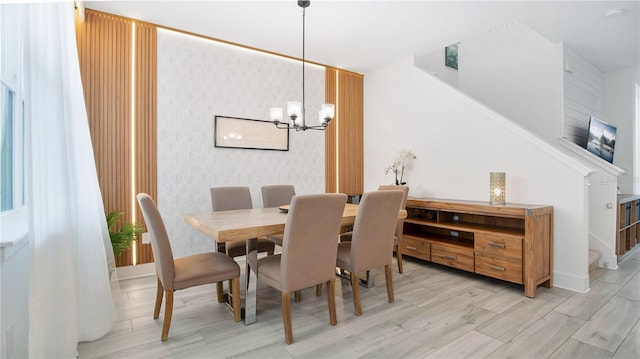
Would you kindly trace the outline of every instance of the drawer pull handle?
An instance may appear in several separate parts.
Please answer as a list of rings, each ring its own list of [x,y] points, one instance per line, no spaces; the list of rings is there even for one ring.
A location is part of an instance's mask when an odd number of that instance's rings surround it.
[[[457,258],[456,256],[445,255],[440,256],[444,259],[450,260],[454,261],[458,259]]]
[[[417,251],[417,248],[412,246],[406,246],[406,249],[414,251]]]
[[[489,263],[489,268],[494,270],[504,272],[506,268],[498,266],[490,264]]]
[[[499,243],[489,242],[488,245],[492,247],[497,248],[503,249],[505,248],[505,244]]]

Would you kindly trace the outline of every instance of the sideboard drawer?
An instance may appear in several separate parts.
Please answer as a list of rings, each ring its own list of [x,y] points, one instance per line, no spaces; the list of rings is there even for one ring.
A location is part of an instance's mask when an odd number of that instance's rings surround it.
[[[523,284],[522,267],[522,261],[517,259],[506,257],[498,257],[484,254],[480,252],[475,252],[475,273],[484,275],[520,284]]]
[[[518,259],[522,259],[522,245],[523,237],[511,235],[494,233],[489,234],[485,233],[477,233],[475,237],[475,250],[496,256],[503,256]]]
[[[429,242],[425,240],[417,238],[413,238],[409,236],[404,235],[400,246],[402,247],[402,254],[421,259],[429,261],[431,260],[431,246]]]
[[[449,246],[438,243],[433,243],[431,247],[431,258],[432,262],[441,264],[460,269],[472,272],[474,271],[474,254],[472,248],[458,247]]]

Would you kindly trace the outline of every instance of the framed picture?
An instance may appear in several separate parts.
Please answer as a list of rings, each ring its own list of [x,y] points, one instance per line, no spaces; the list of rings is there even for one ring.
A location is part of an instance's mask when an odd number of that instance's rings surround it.
[[[271,121],[257,120],[215,115],[214,146],[218,147],[248,149],[258,149],[288,151],[289,147],[289,130],[278,129]]]
[[[448,68],[449,67],[453,68],[457,70],[458,68],[458,44],[455,44],[450,46],[445,47],[445,64]]]

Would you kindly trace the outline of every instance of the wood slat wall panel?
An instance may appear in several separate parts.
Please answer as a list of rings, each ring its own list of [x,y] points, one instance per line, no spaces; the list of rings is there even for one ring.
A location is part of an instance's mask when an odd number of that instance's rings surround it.
[[[337,193],[337,183],[336,179],[337,175],[337,165],[336,156],[337,152],[336,145],[337,137],[336,132],[338,119],[338,114],[336,111],[336,116],[327,127],[325,131],[325,191],[328,193]],[[337,70],[332,68],[326,68],[325,75],[325,102],[327,103],[336,104],[336,92]]]
[[[338,128],[337,140],[338,142],[338,172],[339,176],[338,187],[338,191],[350,195],[357,195],[363,193],[363,96],[363,75],[338,70],[338,101],[339,105],[338,112],[340,120],[337,124]]]
[[[131,87],[131,25],[129,21],[99,13],[85,11],[85,22],[78,22],[76,30],[85,100],[99,183],[103,197],[105,213],[115,210],[124,212],[123,219],[131,221],[133,217],[130,204],[131,180],[131,148],[130,143],[131,105],[130,101]],[[127,251],[116,259],[116,266],[133,264],[131,254]]]
[[[157,27],[146,24],[136,24],[135,97],[135,193],[146,192],[157,201],[157,99]],[[137,243],[137,263],[147,263],[155,261],[150,244],[143,244],[140,239]],[[136,217],[139,222],[144,223],[143,217],[140,208],[136,205]]]

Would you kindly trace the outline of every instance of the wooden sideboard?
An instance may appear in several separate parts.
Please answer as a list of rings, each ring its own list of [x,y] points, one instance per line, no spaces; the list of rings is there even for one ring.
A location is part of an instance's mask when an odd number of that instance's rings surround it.
[[[623,259],[625,254],[636,247],[640,242],[640,195],[620,194],[618,197],[617,220],[616,254],[618,257],[618,262]]]
[[[402,248],[403,255],[409,256],[494,278],[524,285],[524,294],[528,297],[535,297],[537,285],[552,287],[553,269],[553,206],[514,204],[490,205],[486,202],[436,199],[417,199],[409,198],[407,202],[407,217],[404,224]]]

